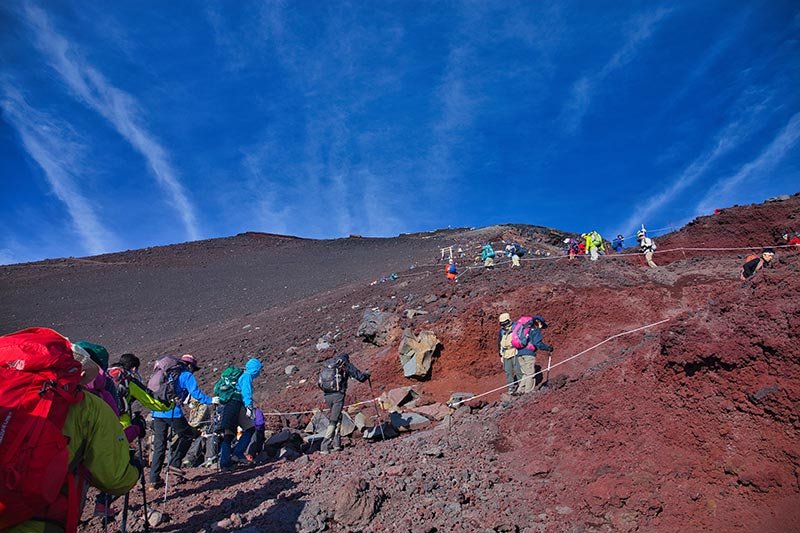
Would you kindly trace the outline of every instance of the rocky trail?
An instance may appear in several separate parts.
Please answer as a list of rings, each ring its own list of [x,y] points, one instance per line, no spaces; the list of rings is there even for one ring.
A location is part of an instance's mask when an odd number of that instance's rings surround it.
[[[281,453],[254,466],[219,475],[214,469],[190,468],[192,479],[173,486],[168,502],[152,502],[167,518],[152,531],[745,531],[788,532],[800,528],[800,251],[779,247],[774,266],[741,283],[737,273],[748,248],[778,243],[786,229],[800,229],[800,195],[785,201],[724,209],[717,215],[699,218],[679,231],[658,239],[657,270],[645,269],[638,255],[603,257],[597,262],[540,256],[515,269],[502,261],[493,269],[464,270],[471,258],[458,262],[462,273],[457,284],[445,282],[438,248],[463,243],[471,252],[485,240],[513,239],[554,255],[565,233],[545,228],[510,226],[416,234],[393,239],[345,239],[324,242],[251,235],[91,258],[91,262],[65,260],[0,268],[0,295],[13,305],[0,312],[3,331],[34,324],[55,327],[71,337],[105,342],[112,354],[133,351],[149,362],[162,353],[195,353],[203,364],[197,378],[207,390],[224,367],[258,354],[266,364],[255,391],[265,411],[291,413],[322,407],[315,381],[321,360],[346,350],[357,367],[371,370],[375,396],[409,385],[418,393],[417,406],[442,404],[455,392],[483,393],[505,384],[496,349],[498,314],[542,314],[550,324],[544,339],[555,346],[553,364],[600,345],[552,370],[547,387],[522,397],[508,397],[500,391],[465,403],[421,429],[375,443],[353,435],[342,453]],[[405,379],[397,351],[406,329],[415,334],[430,329],[440,342],[428,378]],[[270,428],[300,433],[310,420],[310,413],[270,417]],[[375,339],[358,335],[367,310],[384,318]],[[140,490],[131,491],[132,531],[141,531]],[[347,403],[372,400],[368,385],[352,383]],[[102,531],[101,523],[86,513],[83,531]],[[663,324],[604,342],[608,337],[667,319]],[[358,409],[371,421],[375,406],[367,404]],[[391,272],[399,279],[370,284]]]

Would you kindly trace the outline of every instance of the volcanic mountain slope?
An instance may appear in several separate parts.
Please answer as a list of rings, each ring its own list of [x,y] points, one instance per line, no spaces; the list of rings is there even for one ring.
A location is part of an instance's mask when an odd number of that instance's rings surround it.
[[[118,308],[109,344],[113,352],[133,348],[148,361],[155,354],[191,350],[206,363],[199,376],[208,388],[222,367],[262,353],[266,364],[257,395],[269,410],[292,411],[318,407],[322,398],[313,385],[320,361],[333,351],[316,352],[315,341],[330,331],[334,349],[351,352],[358,367],[371,369],[376,392],[411,383],[431,400],[444,400],[454,391],[484,392],[504,384],[496,351],[497,317],[501,312],[543,314],[551,324],[544,339],[555,346],[554,365],[617,334],[668,319],[665,323],[610,340],[552,370],[551,387],[522,398],[502,398],[495,392],[466,405],[437,427],[373,445],[360,440],[340,454],[274,462],[224,475],[197,470],[195,479],[175,488],[171,501],[155,504],[172,518],[160,531],[249,528],[253,531],[346,531],[794,531],[800,529],[800,303],[800,253],[780,248],[774,265],[743,284],[737,271],[747,250],[672,250],[676,248],[735,248],[770,244],[800,220],[800,195],[787,201],[726,209],[718,215],[699,219],[677,233],[658,240],[657,270],[645,269],[639,256],[606,256],[599,261],[535,258],[514,271],[505,263],[492,270],[463,270],[457,285],[444,282],[441,263],[427,268],[441,246],[510,238],[549,251],[564,236],[558,231],[510,226],[406,236],[394,242],[351,239],[322,243],[344,258],[352,279],[306,283],[308,271],[270,269],[259,286],[250,279],[267,257],[298,258],[297,246],[306,251],[295,265],[323,264],[318,272],[343,272],[342,263],[319,250],[320,243],[266,237],[263,251],[254,236],[183,245],[187,258],[169,248],[101,257],[102,265],[74,261],[4,268],[2,296],[16,298],[16,309],[1,316],[13,326],[58,324],[71,337],[97,338],[107,315]],[[397,359],[397,342],[403,327],[433,330],[444,345],[428,380],[414,383],[404,379]],[[364,309],[377,308],[398,315],[391,343],[381,348],[366,344],[355,336]],[[262,287],[260,296],[243,296],[240,304],[226,297],[224,274],[236,271],[243,284]],[[265,287],[278,287],[291,274],[303,281],[291,296],[267,296]],[[149,292],[177,285],[195,290],[181,292],[181,304]],[[134,303],[125,269],[149,287]],[[368,387],[353,383],[348,402],[370,398]],[[400,279],[370,286],[369,280],[394,270]],[[197,322],[182,323],[181,307],[199,311]],[[238,246],[237,270],[225,266],[235,255],[220,252]],[[36,315],[52,299],[56,307],[44,319]],[[298,428],[306,421],[302,416],[288,416],[285,422]],[[282,372],[289,363],[301,369],[291,377]],[[140,496],[132,492],[133,511],[138,511]],[[69,268],[81,283],[59,273]],[[95,520],[85,530],[100,531]],[[408,318],[407,310],[427,311]]]

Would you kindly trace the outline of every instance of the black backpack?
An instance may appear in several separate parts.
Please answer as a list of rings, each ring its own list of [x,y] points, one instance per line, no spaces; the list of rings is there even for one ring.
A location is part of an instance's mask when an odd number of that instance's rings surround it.
[[[339,357],[335,357],[325,362],[324,366],[320,372],[318,379],[318,386],[323,392],[328,393],[339,392],[343,390],[346,378],[345,371],[345,367],[346,359]]]

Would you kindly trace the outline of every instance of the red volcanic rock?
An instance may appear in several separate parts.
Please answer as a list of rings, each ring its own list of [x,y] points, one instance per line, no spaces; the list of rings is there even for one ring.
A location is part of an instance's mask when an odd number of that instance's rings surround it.
[[[411,431],[389,441],[368,442],[359,436],[344,440],[344,452],[308,455],[308,462],[278,460],[228,473],[197,468],[191,480],[174,487],[166,504],[160,497],[151,505],[172,518],[160,531],[203,531],[236,514],[244,527],[262,531],[659,531],[800,531],[800,252],[779,247],[773,265],[741,283],[737,273],[748,250],[690,251],[675,248],[735,248],[771,245],[800,219],[800,196],[785,201],[726,209],[716,216],[702,217],[675,233],[658,238],[657,270],[645,268],[638,256],[605,256],[595,263],[562,258],[528,261],[514,271],[500,260],[493,271],[459,265],[459,284],[445,283],[438,249],[455,243],[471,254],[482,241],[508,238],[556,253],[563,233],[544,228],[505,226],[378,239],[300,240],[251,235],[99,257],[0,268],[0,324],[4,330],[39,324],[51,325],[70,336],[107,344],[113,357],[128,350],[139,354],[147,367],[158,354],[192,352],[202,361],[197,377],[207,392],[224,367],[258,355],[265,367],[254,384],[256,399],[268,411],[271,429],[299,429],[322,401],[316,382],[319,365],[314,343],[330,332],[331,350],[348,351],[355,366],[371,372],[372,387],[351,380],[346,403],[366,401],[398,387],[413,385],[427,401],[445,402],[453,392],[500,390],[473,400],[423,431]],[[543,338],[555,347],[548,386],[527,395],[502,398],[506,383],[497,352],[498,315],[542,314],[549,322]],[[410,382],[398,366],[396,346],[371,346],[356,335],[365,310],[374,308],[398,314],[398,328],[433,331],[442,344],[427,380]],[[356,408],[372,422],[389,416],[370,402]],[[131,516],[141,517],[141,492],[131,492]],[[82,525],[82,531],[98,533],[103,527],[96,518]],[[627,335],[615,335],[665,319],[667,323]],[[399,280],[369,285],[392,271]],[[539,354],[536,364],[546,369],[548,354]],[[301,369],[289,377],[283,370],[290,364]],[[410,308],[428,311],[408,318]]]

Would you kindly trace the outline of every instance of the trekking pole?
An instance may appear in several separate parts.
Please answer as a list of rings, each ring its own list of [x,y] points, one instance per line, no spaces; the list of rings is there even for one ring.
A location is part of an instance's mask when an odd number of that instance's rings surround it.
[[[169,467],[171,462],[172,453],[171,436],[172,438],[173,429],[170,424],[167,436],[167,457],[165,469],[166,469],[165,482],[165,487],[164,498],[163,503],[166,504],[168,495],[169,485],[169,475],[170,471]]]
[[[146,489],[144,475],[144,469],[141,476],[141,484],[143,504],[144,516],[144,532],[149,533],[149,515],[147,506],[147,502]],[[140,462],[144,468],[144,458],[143,453],[142,435],[140,434],[138,438],[139,454]]]
[[[552,356],[550,352],[548,355],[548,365],[546,374],[546,378],[545,382],[548,386],[549,389],[549,377],[551,366]]]
[[[126,493],[124,497],[123,511],[121,524],[120,529],[121,533],[126,533],[127,518],[128,514],[129,502],[129,493]]]
[[[137,437],[139,453],[139,460],[142,470],[141,477],[140,475],[144,516],[144,532],[149,533],[149,517],[147,507],[147,501],[144,470],[143,439],[144,431],[140,431]],[[128,494],[125,495],[125,505],[123,517],[123,522],[122,533],[125,533],[125,523],[127,516],[128,498]],[[128,403],[128,414],[132,421],[133,419],[132,408],[129,401]]]
[[[373,398],[373,402],[375,407],[377,420],[380,430],[382,436],[382,440],[385,440],[385,436],[382,425],[381,417],[378,408],[376,399],[371,383],[371,378],[368,378],[368,384],[370,389],[370,393]]]

